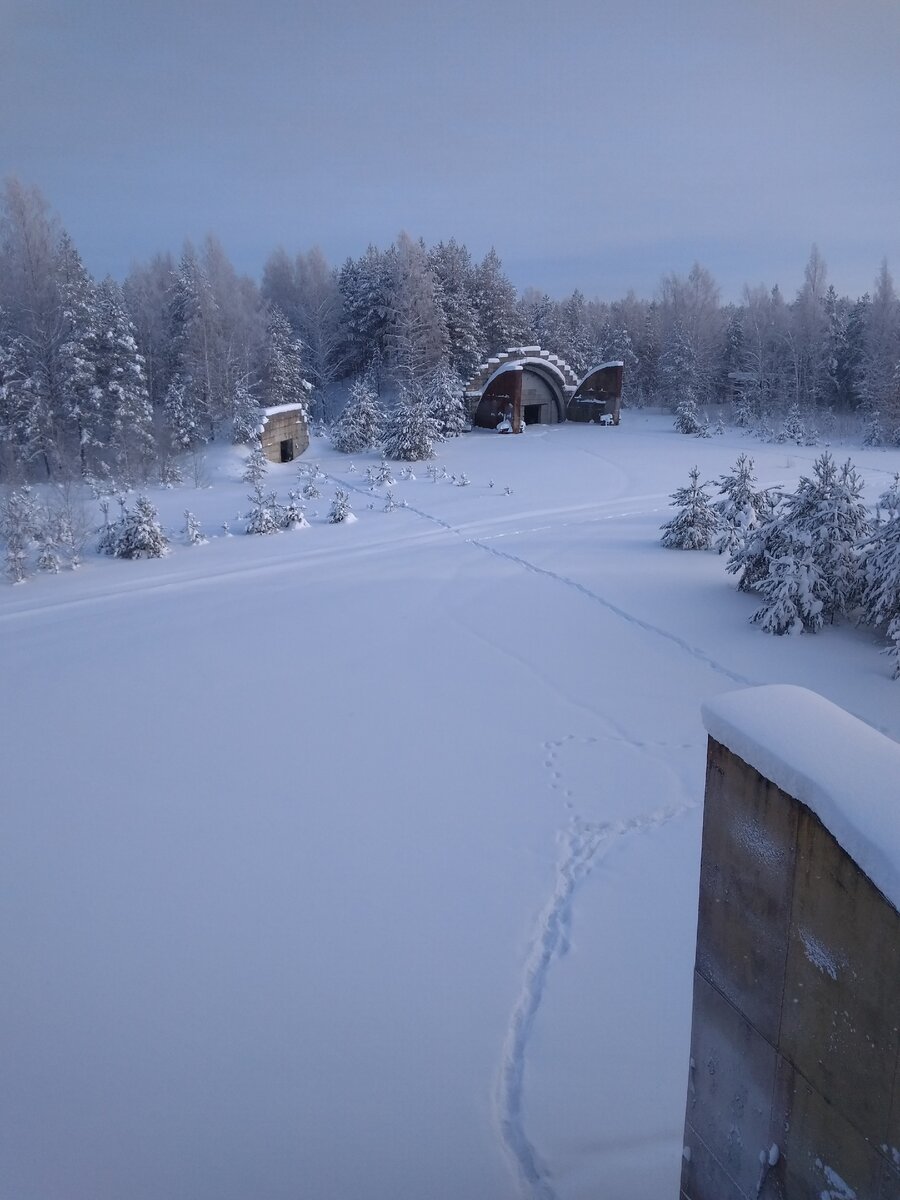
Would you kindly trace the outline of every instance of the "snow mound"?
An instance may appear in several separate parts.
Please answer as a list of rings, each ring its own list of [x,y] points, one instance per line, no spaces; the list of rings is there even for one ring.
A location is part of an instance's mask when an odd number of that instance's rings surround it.
[[[894,906],[900,907],[900,745],[816,693],[794,685],[768,685],[723,694],[702,705],[703,718],[709,735],[789,794],[811,809],[843,848]]]

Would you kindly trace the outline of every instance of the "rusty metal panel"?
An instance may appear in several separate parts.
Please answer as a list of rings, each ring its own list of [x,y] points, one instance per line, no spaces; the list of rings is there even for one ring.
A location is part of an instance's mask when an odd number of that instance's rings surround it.
[[[801,807],[789,950],[780,1049],[812,1083],[875,1145],[886,1145],[900,1043],[900,917],[812,813]]]
[[[687,1109],[687,1126],[703,1143],[742,1196],[755,1197],[760,1174],[759,1153],[769,1147],[771,1109],[776,1067],[776,1052],[736,1008],[696,971],[694,977],[694,1013]],[[687,1189],[693,1200],[718,1200],[716,1193],[700,1192],[694,1179]]]
[[[724,747],[710,739],[703,830],[696,968],[725,994],[771,1044],[777,1043],[788,941],[790,900],[797,831],[797,805],[785,803],[783,793]]]

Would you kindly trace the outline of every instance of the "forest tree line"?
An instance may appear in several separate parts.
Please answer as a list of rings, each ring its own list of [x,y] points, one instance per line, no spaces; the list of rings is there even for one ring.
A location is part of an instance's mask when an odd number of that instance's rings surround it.
[[[493,249],[479,261],[454,238],[430,247],[402,232],[387,250],[373,247],[335,268],[317,249],[292,255],[278,248],[268,257],[259,282],[238,273],[215,237],[133,266],[124,281],[93,280],[73,243],[38,190],[11,179],[0,196],[0,482],[106,476],[125,484],[143,481],[213,439],[252,440],[258,431],[260,406],[308,402],[314,420],[329,426],[335,418],[336,385],[363,378],[387,398],[440,372],[464,383],[487,356],[514,345],[538,345],[565,358],[579,375],[601,360],[620,359],[625,363],[624,405],[676,407],[688,397],[700,405],[738,404],[762,426],[776,422],[792,406],[822,424],[828,413],[859,412],[868,442],[900,444],[900,306],[886,262],[879,269],[871,293],[855,299],[840,296],[828,283],[825,261],[814,246],[798,294],[786,299],[778,287],[745,287],[740,304],[724,304],[712,275],[697,263],[686,276],[667,274],[651,299],[589,300],[578,290],[560,301],[530,287],[518,295]]]

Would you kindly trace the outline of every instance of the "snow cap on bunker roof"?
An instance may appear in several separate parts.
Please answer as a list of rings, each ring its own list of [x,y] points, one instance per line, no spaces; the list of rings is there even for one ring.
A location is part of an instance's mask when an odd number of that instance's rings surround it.
[[[725,693],[703,704],[702,713],[708,734],[787,793],[811,809],[847,853],[891,903],[900,911],[900,745],[814,692],[794,685],[767,685]]]

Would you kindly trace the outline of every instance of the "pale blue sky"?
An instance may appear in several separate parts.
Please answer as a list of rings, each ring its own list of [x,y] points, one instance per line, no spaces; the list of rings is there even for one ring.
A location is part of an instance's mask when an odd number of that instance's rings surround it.
[[[818,243],[837,289],[855,295],[869,287],[884,255],[900,276],[900,5],[894,0],[562,0],[555,4],[460,0],[439,6],[390,0],[0,0],[1,45],[0,175],[15,174],[44,190],[95,273],[123,274],[131,261],[214,231],[240,269],[258,276],[269,252],[279,243],[291,252],[319,244],[332,262],[391,241],[401,228],[430,242],[456,235],[479,256],[494,244],[515,284],[612,298],[630,288],[649,296],[663,272],[686,272],[696,259],[711,269],[727,298],[737,297],[743,282],[779,282],[789,295],[798,287],[811,244]]]

